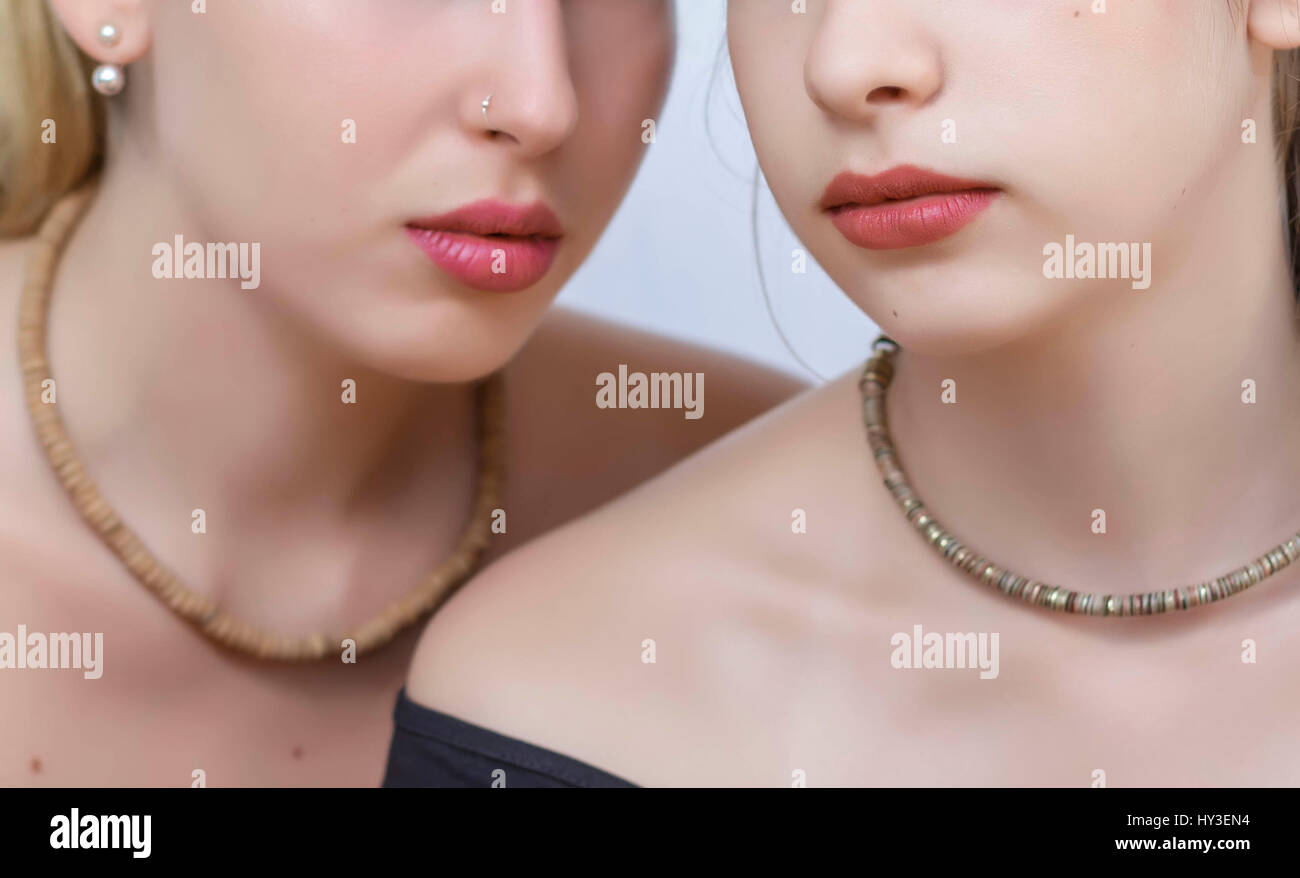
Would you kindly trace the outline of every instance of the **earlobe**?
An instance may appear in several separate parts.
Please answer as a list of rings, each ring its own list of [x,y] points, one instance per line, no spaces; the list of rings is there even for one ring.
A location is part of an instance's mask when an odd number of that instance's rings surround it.
[[[47,0],[70,37],[86,55],[104,64],[127,65],[140,59],[149,49],[152,37],[150,20],[142,0]]]
[[[1248,25],[1249,34],[1252,39],[1275,50],[1282,51],[1300,47],[1300,0],[1249,0]]]

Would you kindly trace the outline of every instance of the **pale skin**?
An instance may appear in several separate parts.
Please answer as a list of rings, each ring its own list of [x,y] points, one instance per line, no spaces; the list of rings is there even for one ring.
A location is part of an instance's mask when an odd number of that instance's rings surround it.
[[[806,17],[775,1],[731,5],[728,33],[740,91],[765,175],[794,230],[850,297],[904,348],[887,404],[892,432],[913,486],[948,529],[969,545],[1024,574],[1088,592],[1136,592],[1199,583],[1252,560],[1300,528],[1299,333],[1277,202],[1281,178],[1273,160],[1268,59],[1300,38],[1295,2],[1253,2],[1232,18],[1225,3],[1112,4],[1108,16],[1091,18],[1086,4],[1036,3],[1031,13],[990,4],[810,2]],[[1014,601],[955,570],[928,547],[881,484],[862,429],[856,374],[848,374],[784,405],[604,509],[564,527],[486,570],[433,620],[419,648],[407,688],[417,701],[648,785],[852,785],[1297,785],[1300,567],[1293,566],[1227,602],[1164,616],[1111,619],[1061,615]],[[846,166],[868,174],[904,162],[997,183],[1003,194],[986,216],[951,239],[911,252],[863,251],[842,238],[815,205],[826,181]],[[1066,282],[1043,278],[1040,248],[1072,231],[1085,241],[1154,241],[1155,283],[1140,293],[1123,281]],[[985,681],[973,669],[896,670],[891,639],[917,625],[929,632],[998,633],[1000,674]],[[959,145],[942,145],[936,135],[944,119],[959,119]],[[1187,70],[1216,75],[1199,96],[1188,90]],[[1259,146],[1241,143],[1243,117],[1258,120]],[[941,381],[956,380],[957,404],[941,402]],[[1093,531],[1096,508],[1108,511],[1106,533]],[[806,512],[807,533],[793,532],[793,511]],[[1259,388],[1255,404],[1242,402],[1245,379]]]
[[[671,19],[660,2],[511,4],[525,20],[477,18],[469,6],[386,6],[390,20],[348,2],[228,6],[197,30],[180,3],[55,3],[73,37],[103,60],[128,62],[129,102],[116,107],[102,189],[65,253],[54,289],[49,338],[58,405],[83,462],[120,515],[193,590],[217,597],[231,614],[268,630],[301,635],[358,623],[408,591],[453,550],[476,490],[471,381],[500,368],[505,374],[506,532],[492,536],[487,561],[616,496],[797,391],[799,382],[728,356],[546,306],[597,239],[643,155],[639,123],[660,105],[671,55]],[[27,420],[15,347],[17,301],[30,239],[0,242],[0,358],[13,366],[0,381],[0,615],[6,630],[103,633],[104,676],[89,681],[73,670],[1,672],[0,784],[188,786],[199,769],[208,785],[375,785],[382,774],[392,710],[419,628],[354,664],[265,665],[222,651],[176,617],[133,579],[79,517],[48,467]],[[487,197],[550,200],[567,231],[557,263],[535,287],[508,295],[468,289],[439,273],[403,240],[402,220]],[[262,289],[247,292],[227,281],[163,282],[150,277],[150,247],[179,231],[201,240],[260,240],[264,250]],[[595,407],[596,375],[618,366],[707,374],[706,416],[688,421],[681,410],[603,410]],[[369,150],[340,159],[337,119],[368,111],[364,96],[384,95],[388,114],[369,116]],[[238,78],[197,76],[184,59],[239,48]],[[124,37],[111,52],[95,45],[94,29],[112,18]],[[638,35],[611,47],[583,37],[585,28]],[[494,136],[483,127],[477,101],[494,88]],[[274,107],[254,100],[259,75],[279,89]],[[329,138],[314,151],[310,132],[326,119]],[[343,378],[356,380],[357,404],[342,402]],[[194,508],[206,510],[206,534],[190,531]],[[385,65],[373,65],[375,40],[386,40]],[[305,60],[329,54],[336,66],[324,71]]]

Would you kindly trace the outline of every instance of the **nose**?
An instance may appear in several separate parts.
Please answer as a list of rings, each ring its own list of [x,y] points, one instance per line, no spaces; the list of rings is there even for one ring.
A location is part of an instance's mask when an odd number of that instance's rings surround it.
[[[508,142],[526,157],[538,157],[553,151],[570,137],[578,123],[579,112],[577,95],[571,73],[563,10],[560,0],[531,0],[510,5],[510,14],[490,17],[502,19],[495,37],[496,47],[477,91],[465,94],[462,115],[469,129],[479,135]]]
[[[858,0],[827,0],[825,11],[805,61],[804,76],[807,93],[823,111],[856,122],[870,122],[891,109],[923,106],[934,98],[943,86],[943,65],[939,47],[900,2],[862,2]]]

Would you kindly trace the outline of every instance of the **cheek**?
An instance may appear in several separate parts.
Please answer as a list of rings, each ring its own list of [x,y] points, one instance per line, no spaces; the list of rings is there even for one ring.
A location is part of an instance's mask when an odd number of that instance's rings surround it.
[[[673,58],[673,36],[665,25],[656,33],[640,35],[635,42],[602,47],[582,48],[571,62],[571,72],[579,98],[584,121],[591,121],[594,128],[613,129],[633,119],[638,126],[645,119],[652,118],[659,108],[666,91]]]
[[[611,41],[605,44],[575,35],[579,47],[571,58],[570,69],[581,110],[577,128],[563,150],[562,166],[569,185],[564,188],[586,202],[573,207],[606,214],[622,199],[624,188],[651,144],[650,137],[661,137],[659,113],[667,88],[673,59],[673,37],[670,23],[662,18],[646,22],[633,39]]]
[[[1105,15],[1092,14],[1089,4],[1052,2],[1036,6],[1034,15],[1005,19],[1009,28],[985,28],[975,40],[952,45],[953,70],[983,70],[968,88],[957,79],[958,105],[977,111],[966,129],[1004,172],[1020,203],[1040,224],[1101,240],[1150,240],[1184,190],[1192,187],[1237,145],[1250,84],[1244,39],[1227,14],[1226,0],[1183,0],[1154,3],[1108,2]]]
[[[729,54],[745,118],[765,180],[797,232],[803,208],[816,200],[810,193],[825,185],[826,161],[836,162],[836,157],[826,155],[833,142],[826,129],[826,117],[809,96],[804,79],[805,59],[815,37],[811,14],[778,19],[758,8],[729,16]]]
[[[339,204],[360,204],[362,185],[390,172],[438,108],[439,92],[432,84],[445,81],[437,59],[445,57],[410,18],[417,12],[403,0],[388,4],[278,0],[274,3],[211,4],[208,14],[194,15],[185,3],[168,4],[159,13],[154,51],[154,117],[161,156],[214,225],[241,223],[243,236],[272,236],[288,214],[317,216],[326,232]],[[356,144],[346,144],[342,137],[346,120],[355,124]]]

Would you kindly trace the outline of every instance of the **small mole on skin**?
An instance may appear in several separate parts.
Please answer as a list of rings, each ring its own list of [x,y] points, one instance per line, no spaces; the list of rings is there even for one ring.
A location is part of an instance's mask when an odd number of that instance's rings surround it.
[[[30,769],[33,774],[40,774],[43,768],[43,765],[39,757],[32,757],[30,764]]]
[[[899,316],[898,315],[897,311],[891,309],[892,315],[895,317]]]
[[[1076,10],[1074,13],[1074,17],[1077,18],[1080,16],[1080,12]]]
[[[292,751],[292,755],[295,760],[303,758],[303,750],[301,746],[295,746]]]

